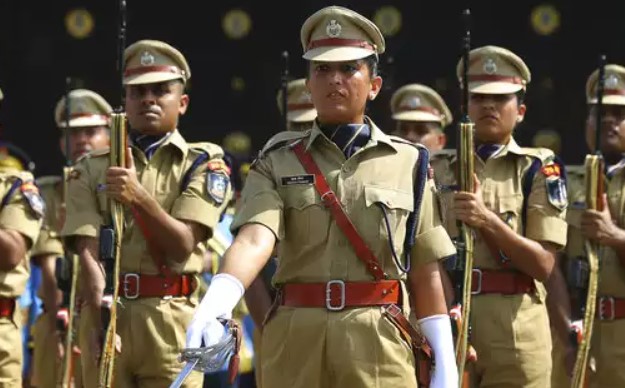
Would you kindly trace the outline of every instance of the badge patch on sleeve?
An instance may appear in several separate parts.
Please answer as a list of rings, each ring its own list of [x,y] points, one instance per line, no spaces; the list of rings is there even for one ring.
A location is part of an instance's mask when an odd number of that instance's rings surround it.
[[[230,181],[228,176],[221,172],[211,172],[209,171],[207,175],[206,186],[207,184],[207,190],[210,196],[219,204],[223,203],[225,199],[228,187]]]
[[[560,166],[557,164],[550,164],[543,167],[542,166],[541,172],[547,177],[551,177],[553,176],[558,177],[561,175]]]
[[[310,185],[314,184],[315,180],[314,175],[310,174],[306,174],[302,175],[289,176],[281,177],[281,186],[300,185]]]
[[[560,210],[564,210],[566,208],[568,200],[567,199],[567,192],[565,184],[563,179],[558,175],[554,175],[552,176],[547,176],[545,180],[546,184],[547,193],[550,204]]]
[[[28,182],[21,185],[20,190],[32,210],[37,218],[43,217],[45,210],[45,204],[39,193],[37,188],[32,182]]]

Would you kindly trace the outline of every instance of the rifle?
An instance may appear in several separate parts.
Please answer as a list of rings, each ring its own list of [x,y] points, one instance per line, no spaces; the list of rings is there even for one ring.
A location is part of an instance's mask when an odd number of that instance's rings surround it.
[[[599,275],[600,247],[598,243],[586,239],[585,245],[588,261],[589,275],[583,321],[583,335],[578,345],[575,364],[570,387],[577,388],[584,387],[591,339],[593,331]],[[604,182],[604,161],[600,146],[601,138],[602,115],[606,59],[605,55],[600,55],[597,85],[596,124],[595,133],[595,149],[593,154],[588,154],[585,159],[585,172],[586,208],[601,211],[603,210],[603,195],[605,191]]]
[[[59,260],[65,260],[69,268],[69,274],[71,274],[71,280],[69,286],[69,298],[67,301],[68,309],[67,326],[64,341],[64,356],[62,366],[62,387],[71,387],[73,368],[73,358],[74,324],[76,301],[76,293],[79,265],[78,256],[67,251],[66,257]],[[66,81],[65,106],[65,122],[66,122],[64,138],[65,144],[66,164],[63,169],[63,204],[66,204],[67,199],[69,178],[72,170],[72,159],[71,146],[69,138],[71,107],[70,90],[71,92],[71,78],[67,76]],[[67,290],[63,290],[65,295]],[[66,299],[64,294],[64,301]]]
[[[472,228],[458,220],[457,225],[459,232],[456,244],[458,259],[456,263],[456,278],[454,283],[456,287],[456,311],[461,311],[460,316],[456,315],[457,321],[456,355],[459,378],[459,386],[462,387],[465,379],[464,372],[469,346],[468,340],[470,333],[469,324],[470,320],[474,241]],[[468,87],[468,75],[470,44],[470,10],[466,8],[463,12],[465,27],[465,35],[463,39],[463,66],[462,89],[462,116],[457,135],[457,152],[458,156],[457,173],[460,191],[469,192],[474,192],[474,144],[473,140],[474,128],[468,113],[469,94]],[[463,295],[459,301],[457,295]]]
[[[284,61],[284,66],[282,75],[281,79],[282,101],[282,110],[284,126],[284,130],[287,131],[289,130],[288,109],[288,93],[289,71],[289,54],[286,50],[282,53],[282,57]]]
[[[108,202],[108,216],[107,225],[103,225],[100,230],[100,260],[103,265],[106,279],[104,294],[112,294],[112,301],[109,314],[103,314],[103,327],[107,327],[104,339],[103,348],[99,371],[99,386],[108,388],[112,386],[114,363],[116,347],[116,324],[120,269],[120,256],[121,246],[124,229],[124,210],[122,204],[111,199]],[[111,128],[109,162],[111,166],[125,166],[126,160],[127,138],[126,115],[124,111],[123,82],[123,74],[126,31],[126,0],[119,0],[118,58],[117,69],[120,76],[120,104],[111,115]]]

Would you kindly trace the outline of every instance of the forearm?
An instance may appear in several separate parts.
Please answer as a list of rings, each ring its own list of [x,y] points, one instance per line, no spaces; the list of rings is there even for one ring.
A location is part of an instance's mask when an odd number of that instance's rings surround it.
[[[565,278],[557,264],[553,270],[545,285],[547,289],[547,306],[552,326],[554,327],[562,344],[567,344],[568,342],[570,328],[571,306],[569,294]]]
[[[7,272],[13,270],[25,257],[27,248],[25,240],[18,232],[10,230],[0,229],[0,271]]]
[[[55,272],[56,256],[52,255],[44,255],[37,259],[40,265],[42,276],[42,299],[45,310],[51,318],[49,321],[51,323],[52,329],[56,330],[56,317],[58,310],[58,306],[59,302],[58,298],[59,292],[57,285],[57,281]]]
[[[256,327],[261,328],[265,317],[271,306],[272,302],[270,294],[261,276],[258,276],[249,286],[245,294],[245,300],[249,311],[256,326]]]
[[[448,313],[442,281],[438,262],[431,262],[415,268],[409,274],[409,285],[413,296],[412,301],[415,314],[417,318],[424,318],[424,317]]]
[[[606,239],[605,245],[613,249],[615,252],[621,264],[625,266],[625,230],[622,229],[615,225],[614,226],[614,231],[612,236],[608,239]]]
[[[553,253],[543,247],[540,243],[524,237],[514,231],[494,213],[490,212],[486,223],[478,230],[488,245],[494,246],[497,250],[501,250],[516,268],[529,275],[533,278],[543,282],[547,280],[552,271],[555,261]]]
[[[133,207],[138,214],[146,228],[148,228],[151,235],[151,243],[154,244],[164,252],[167,257],[177,262],[182,262],[186,260],[192,252],[196,244],[192,229],[185,223],[169,215],[152,196],[145,192],[135,204]]]
[[[229,274],[237,278],[242,284],[247,289],[257,277],[260,272],[271,256],[273,245],[273,241],[269,244],[254,236],[243,236],[239,234],[233,243],[225,253],[222,266],[220,272]],[[259,227],[266,229],[263,225]]]
[[[99,261],[97,256],[98,248],[98,242],[95,238],[87,237],[81,237],[77,242],[77,252],[79,257],[81,268],[82,294],[89,309],[96,323],[100,323],[100,309],[102,302],[103,293],[105,286],[105,277],[103,267]]]

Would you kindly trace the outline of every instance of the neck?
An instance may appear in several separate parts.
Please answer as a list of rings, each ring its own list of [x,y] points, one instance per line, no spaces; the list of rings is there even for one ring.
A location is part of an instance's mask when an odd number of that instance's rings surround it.
[[[607,153],[603,155],[604,157],[605,162],[607,166],[611,166],[617,164],[622,158],[623,160],[623,154],[617,153]]]

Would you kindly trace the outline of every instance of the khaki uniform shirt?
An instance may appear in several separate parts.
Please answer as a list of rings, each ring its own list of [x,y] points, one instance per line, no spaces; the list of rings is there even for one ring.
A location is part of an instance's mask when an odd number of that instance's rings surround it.
[[[31,252],[31,256],[46,255],[51,255],[64,256],[64,250],[60,236],[63,207],[63,200],[62,196],[63,184],[62,177],[56,176],[45,176],[37,179],[36,182],[40,190],[40,193],[46,205],[46,211],[39,237]]]
[[[389,219],[394,250],[402,258],[407,216],[414,210],[413,191],[418,150],[415,146],[400,139],[388,136],[371,122],[371,140],[347,160],[341,150],[323,134],[316,124],[310,132],[282,132],[270,140],[250,171],[232,227],[233,231],[246,224],[259,223],[272,230],[278,239],[278,268],[273,280],[275,284],[290,283],[323,282],[333,279],[356,281],[370,281],[372,277],[320,198],[311,179],[294,153],[285,143],[297,140],[303,141],[357,230],[377,258],[390,279],[400,279],[403,275],[393,260],[389,244],[389,232],[386,228],[381,207],[386,211]],[[455,254],[455,248],[441,224],[435,195],[436,191],[433,179],[426,182],[416,233],[416,243],[411,252],[413,267]]]
[[[211,193],[209,165],[213,163],[223,165],[223,152],[219,146],[209,143],[188,144],[176,129],[158,148],[149,161],[139,149],[132,147],[138,180],[169,215],[181,220],[195,222],[208,228],[210,236],[232,194],[228,184],[223,202],[219,203],[212,197]],[[69,194],[67,200],[67,217],[63,230],[64,236],[81,236],[98,237],[100,224],[104,224],[108,198],[104,189],[106,171],[109,166],[108,151],[96,151],[78,162],[69,185]],[[155,274],[159,273],[153,258],[149,254],[144,236],[134,220],[131,212],[126,208],[125,221],[126,225],[121,248],[121,272],[126,273],[136,273]],[[206,243],[199,243],[188,259],[180,264],[166,258],[166,264],[176,273],[201,273],[203,268],[203,258],[206,248]],[[193,162],[202,152],[208,152],[209,160],[194,171],[187,187],[182,191],[181,184],[183,177]]]
[[[28,247],[32,247],[39,235],[44,208],[42,200],[35,186],[32,174],[25,172],[17,172],[13,173],[0,173],[0,199],[5,197],[16,179],[20,179],[25,183],[12,194],[9,201],[0,211],[0,228],[19,232],[24,237]],[[29,275],[29,264],[30,248],[23,259],[13,270],[6,272],[0,271],[0,297],[15,298],[23,294]]]
[[[499,215],[517,234],[523,234],[522,215],[523,200],[522,183],[523,176],[532,163],[534,157],[539,157],[545,165],[553,155],[552,151],[519,147],[513,138],[503,149],[485,162],[475,155],[475,171],[481,184],[483,200],[487,208]],[[525,236],[533,240],[549,242],[561,248],[566,244],[566,202],[555,205],[551,204],[548,194],[546,175],[539,170],[535,174],[528,200]],[[437,183],[441,185],[441,193],[445,227],[453,238],[458,234],[453,206],[453,191],[451,187],[456,184],[455,172],[456,160],[454,153],[447,151],[435,155],[432,162]],[[476,232],[475,236],[474,263],[475,268],[484,268],[501,269],[499,257],[494,257],[483,239]]]
[[[571,205],[567,215],[567,220],[569,224],[569,240],[566,251],[568,258],[585,257],[584,238],[581,232],[581,217],[586,208],[585,197],[585,166],[576,166],[567,169],[569,182],[569,190],[571,197]],[[600,252],[599,295],[625,298],[625,268],[621,263],[615,251],[611,247],[602,246]],[[613,218],[619,228],[625,229],[625,168],[622,166],[613,172],[612,178],[608,179],[606,187],[608,202]]]

